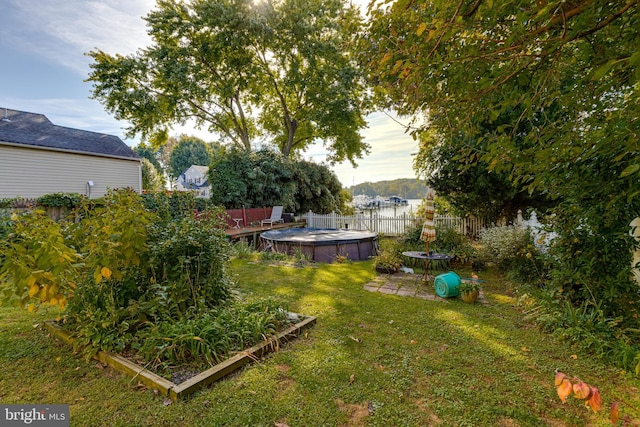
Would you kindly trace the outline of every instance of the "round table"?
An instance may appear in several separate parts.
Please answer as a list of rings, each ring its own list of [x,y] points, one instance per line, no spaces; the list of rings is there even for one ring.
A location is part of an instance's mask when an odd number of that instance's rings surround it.
[[[425,260],[424,280],[428,282],[428,264],[429,260],[445,261],[449,261],[454,257],[449,255],[440,253],[435,253],[431,251],[427,253],[423,251],[406,251],[401,254],[406,257],[416,259]]]

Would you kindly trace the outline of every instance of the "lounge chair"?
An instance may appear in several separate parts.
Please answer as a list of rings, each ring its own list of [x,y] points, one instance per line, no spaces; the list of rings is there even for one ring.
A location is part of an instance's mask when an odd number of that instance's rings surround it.
[[[285,221],[282,217],[283,206],[274,206],[272,209],[270,218],[266,218],[261,221],[261,225],[263,226],[268,223],[271,227],[274,223],[280,223]]]

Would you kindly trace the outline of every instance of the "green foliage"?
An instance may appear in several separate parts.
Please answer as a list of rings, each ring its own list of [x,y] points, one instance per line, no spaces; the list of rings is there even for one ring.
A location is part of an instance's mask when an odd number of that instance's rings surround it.
[[[305,161],[293,161],[270,149],[264,148],[255,152],[233,149],[218,153],[215,157],[209,169],[209,181],[217,184],[212,190],[210,199],[212,203],[231,208],[271,206],[283,205],[287,211],[304,212],[311,210],[318,213],[327,213],[340,210],[346,202],[341,192],[342,187],[336,176],[327,166]]]
[[[603,304],[594,304],[590,301],[585,301],[576,304],[546,295],[538,295],[538,302],[531,305],[528,310],[528,318],[538,323],[543,330],[561,337],[575,346],[584,350],[623,369],[635,372],[636,376],[640,376],[640,332],[635,325],[625,324],[624,316],[610,317],[605,313]]]
[[[41,209],[20,215],[13,214],[7,226],[6,239],[0,240],[0,302],[9,302],[22,306],[28,305],[30,312],[42,305],[58,305],[64,309],[76,285],[78,270],[84,268],[82,255],[66,244],[62,226],[50,219]]]
[[[164,180],[158,171],[148,159],[144,158],[143,157],[141,165],[142,185],[143,190],[148,191],[161,191],[164,187]]]
[[[549,289],[555,296],[576,306],[588,300],[602,309],[606,317],[616,318],[622,316],[626,325],[637,324],[637,317],[640,313],[640,296],[637,283],[632,279],[631,270],[632,254],[629,248],[634,246],[625,216],[619,217],[613,212],[604,212],[598,217],[589,215],[590,220],[586,220],[580,210],[562,206],[563,212],[562,218],[552,218],[551,227],[558,234],[550,250],[550,254],[556,260],[557,264],[551,273]]]
[[[436,241],[430,242],[429,249],[435,252],[448,254],[454,258],[452,260],[463,263],[467,263],[475,259],[477,255],[476,250],[471,243],[470,239],[452,228],[438,226],[436,229]],[[425,251],[425,242],[420,239],[422,225],[417,225],[406,233],[401,238],[402,251]]]
[[[160,221],[167,222],[174,220],[179,220],[191,215],[197,211],[204,211],[214,206],[209,199],[198,198],[191,192],[182,192],[176,191],[172,192],[163,191],[147,193],[142,195],[142,200],[146,209],[150,210],[160,217]]]
[[[152,361],[151,367],[174,365],[185,365],[203,367],[221,362],[231,353],[241,351],[273,336],[289,324],[288,314],[280,302],[273,298],[264,298],[221,305],[197,316],[188,316],[160,323],[157,327],[151,328],[137,336],[136,346],[141,356],[146,360]]]
[[[369,72],[381,105],[393,107],[402,114],[421,113],[428,107],[428,129],[434,134],[433,143],[441,141],[456,148],[455,159],[469,158],[465,165],[485,164],[491,172],[507,173],[514,187],[542,193],[552,202],[553,231],[559,234],[550,250],[551,270],[544,288],[561,306],[579,307],[585,300],[601,309],[606,319],[623,317],[623,324],[637,324],[639,298],[637,285],[630,280],[631,252],[635,245],[629,237],[629,223],[640,213],[640,193],[637,182],[640,171],[636,136],[640,133],[640,100],[638,39],[640,27],[637,1],[624,4],[597,0],[593,2],[476,2],[462,3],[422,0],[410,3],[394,2],[390,7],[373,10],[366,36],[362,40],[362,60]],[[526,246],[515,257],[525,265]],[[462,135],[470,139],[468,148],[455,139]]]
[[[427,178],[427,184],[448,201],[460,216],[471,215],[484,219],[490,223],[496,223],[501,219],[514,220],[519,210],[525,210],[532,207],[539,210],[546,207],[549,203],[541,194],[531,194],[523,183],[516,184],[510,180],[510,172],[506,170],[493,170],[487,161],[477,154],[487,150],[487,140],[480,136],[460,134],[445,140],[428,132],[421,134],[420,150],[414,161],[417,170]],[[515,118],[513,113],[497,122],[482,125],[480,135],[491,133],[494,128]],[[523,129],[518,134],[526,134],[531,129]]]
[[[173,148],[170,154],[168,169],[169,176],[176,178],[193,165],[208,166],[211,160],[211,155],[206,143],[197,137],[182,135],[177,143]]]
[[[294,173],[294,179],[296,183],[295,200],[294,212],[305,212],[312,211],[319,214],[327,214],[333,212],[340,212],[344,210],[346,205],[346,198],[341,184],[336,175],[325,165],[318,164],[311,162],[302,160],[293,163]]]
[[[81,205],[85,198],[84,196],[77,193],[53,193],[40,196],[37,200],[37,204],[41,206],[50,207],[62,207],[73,208],[77,207]]]
[[[399,270],[403,265],[403,261],[397,248],[388,248],[380,251],[378,255],[374,256],[373,261],[376,270],[383,272],[389,273],[393,273]]]
[[[172,221],[153,230],[150,246],[150,255],[151,273],[154,283],[166,284],[171,287],[171,293],[181,298],[173,300],[182,316],[190,309],[198,313],[219,304],[227,298],[228,294],[229,279],[225,267],[228,262],[230,250],[224,229],[222,212],[218,209],[207,211],[196,216],[189,215],[177,221]]]
[[[218,133],[233,145],[249,151],[257,138],[265,136],[287,157],[303,151],[318,140],[324,141],[331,161],[355,160],[368,152],[368,147],[358,132],[366,126],[360,107],[367,98],[359,70],[347,49],[360,25],[357,9],[342,1],[296,0],[257,3],[250,1],[162,2],[145,17],[152,40],[151,45],[130,56],[112,55],[96,49],[87,54],[93,58],[89,80],[94,83],[93,95],[102,102],[107,110],[130,122],[129,134],[151,135],[166,132],[166,128],[186,120],[195,120],[196,124]]]
[[[63,320],[76,338],[77,345],[89,357],[98,349],[120,351],[131,348],[133,342],[142,339],[139,334],[166,321],[173,322],[201,315],[228,300],[230,281],[226,268],[230,251],[223,224],[221,208],[194,213],[193,197],[179,193],[141,196],[130,190],[109,191],[99,206],[86,201],[78,210],[78,222],[54,222],[40,210],[13,217],[7,227],[7,239],[0,242],[0,274],[2,301],[14,301],[23,306],[28,303],[31,311],[39,304],[58,305],[65,310]],[[152,204],[161,215],[155,214],[144,205]]]
[[[503,271],[507,272],[510,279],[518,283],[539,286],[545,286],[549,279],[550,258],[541,252],[534,243],[530,229],[514,226],[503,226],[480,230],[480,247],[478,255],[480,260],[486,263],[495,263]]]

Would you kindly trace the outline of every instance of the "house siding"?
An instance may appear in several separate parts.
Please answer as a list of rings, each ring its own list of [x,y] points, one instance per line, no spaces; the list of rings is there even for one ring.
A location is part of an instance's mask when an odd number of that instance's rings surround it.
[[[127,187],[133,189],[137,192],[141,192],[141,178],[140,161],[136,159],[121,159],[48,150],[44,149],[25,148],[7,145],[0,145],[0,198],[13,198],[18,197],[33,198],[52,193],[76,193],[87,195],[87,182],[92,180],[94,184],[90,196],[94,198],[104,196],[108,189],[123,188]]]

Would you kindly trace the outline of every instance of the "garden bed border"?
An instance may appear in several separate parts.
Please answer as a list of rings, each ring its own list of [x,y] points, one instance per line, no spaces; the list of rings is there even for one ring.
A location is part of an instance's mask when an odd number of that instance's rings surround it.
[[[281,342],[299,336],[303,330],[315,325],[316,317],[310,316],[304,316],[303,320],[291,326],[270,339],[247,349],[179,384],[174,383],[119,355],[106,351],[99,350],[93,358],[125,374],[137,379],[149,388],[158,390],[161,395],[170,397],[174,401],[178,401],[200,389],[230,374],[245,365],[256,360],[266,353],[279,350]],[[58,337],[68,344],[73,344],[74,340],[70,333],[52,321],[47,321],[43,324],[49,332]]]

